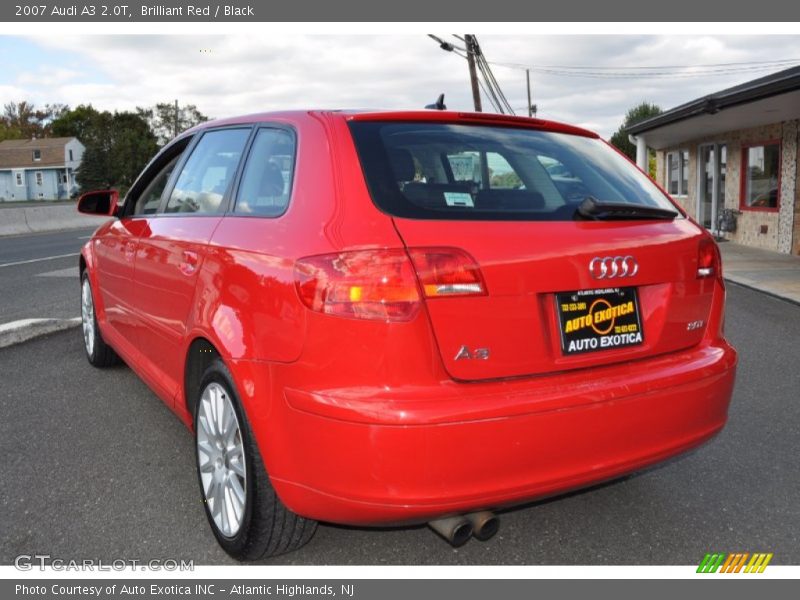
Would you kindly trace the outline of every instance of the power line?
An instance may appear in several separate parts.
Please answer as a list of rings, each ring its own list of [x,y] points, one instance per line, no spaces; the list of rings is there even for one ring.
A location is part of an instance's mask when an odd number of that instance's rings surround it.
[[[674,70],[674,68],[648,67],[646,71],[634,72],[630,70],[624,71],[612,70],[616,67],[598,68],[590,67],[554,68],[543,66],[526,65],[522,63],[490,62],[495,65],[518,70],[528,70],[538,73],[548,75],[571,77],[605,79],[678,79],[695,78],[699,76],[718,76],[739,73],[748,73],[772,70],[781,67],[788,67],[800,63],[800,60],[794,61],[785,61],[760,64],[752,64],[748,66],[708,68],[701,66],[687,66],[680,70]]]
[[[452,34],[455,38],[464,43],[464,48],[435,35],[428,34],[443,50],[454,53],[467,61],[469,70],[475,108],[476,111],[481,112],[481,103],[480,90],[485,95],[496,111],[502,114],[516,114],[508,101],[492,71],[491,67],[482,52],[475,36],[470,34],[463,36]]]
[[[503,112],[499,106],[487,90],[484,84],[481,80],[478,80],[478,84],[484,95],[488,98],[490,103],[494,107],[495,112],[499,113]]]
[[[480,50],[478,50],[478,64],[482,74],[498,103],[505,107],[509,114],[515,114],[513,109],[510,105],[498,83],[488,63]],[[500,113],[506,112],[501,109]]]
[[[540,65],[540,67],[552,69],[579,69],[602,70],[606,69],[615,70],[635,70],[658,69],[678,69],[699,68],[726,67],[756,65],[779,65],[789,63],[800,63],[800,58],[786,59],[764,61],[751,61],[686,65],[633,66],[602,66],[598,65],[594,66],[568,65]],[[525,68],[531,68],[521,63],[501,63],[508,65],[513,65]]]
[[[665,78],[685,79],[701,76],[717,76],[764,71],[800,64],[800,58],[790,58],[762,61],[746,61],[683,65],[616,66],[588,65],[534,65],[516,62],[486,61],[487,64],[521,70],[526,70],[546,75],[604,79],[632,79]],[[459,47],[438,37],[428,34],[431,38],[437,41],[443,49],[450,51],[466,59],[469,49]],[[465,38],[456,34],[450,34],[455,38],[466,43]]]
[[[477,40],[476,35],[464,36],[471,42],[467,44],[467,52],[473,59],[483,80],[481,87],[487,95],[497,111],[502,114],[515,114],[513,109],[504,94],[491,69],[491,68],[484,55]]]
[[[488,61],[483,54],[474,35],[461,36],[456,34],[450,34],[467,47],[463,48],[434,35],[428,35],[445,50],[451,52],[464,59],[469,63],[473,86],[473,94],[476,98],[476,110],[480,110],[478,86],[497,112],[515,114],[514,110],[508,101],[491,69],[491,65],[526,71],[529,78],[531,71],[543,75],[566,77],[599,79],[686,79],[750,73],[767,71],[799,65],[800,58],[793,58],[762,61],[747,61],[681,65],[613,66],[589,65],[534,65],[512,62]],[[526,110],[530,112],[530,106]]]

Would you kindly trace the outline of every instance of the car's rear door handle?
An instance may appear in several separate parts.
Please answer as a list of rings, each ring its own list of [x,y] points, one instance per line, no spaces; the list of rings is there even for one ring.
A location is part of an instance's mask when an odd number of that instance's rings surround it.
[[[199,261],[199,257],[197,253],[189,250],[184,250],[182,254],[183,259],[180,265],[180,270],[186,275],[190,275],[194,273],[198,265]]]

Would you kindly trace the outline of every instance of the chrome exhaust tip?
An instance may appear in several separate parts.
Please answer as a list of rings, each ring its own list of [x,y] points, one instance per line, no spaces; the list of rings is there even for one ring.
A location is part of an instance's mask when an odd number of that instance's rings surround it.
[[[429,527],[451,544],[454,547],[459,547],[465,544],[473,534],[473,526],[470,520],[463,516],[455,516],[436,520],[428,522]]]
[[[467,514],[466,518],[470,523],[472,527],[472,533],[477,540],[484,541],[489,540],[499,531],[499,519],[494,513],[487,511],[481,511],[479,512]]]

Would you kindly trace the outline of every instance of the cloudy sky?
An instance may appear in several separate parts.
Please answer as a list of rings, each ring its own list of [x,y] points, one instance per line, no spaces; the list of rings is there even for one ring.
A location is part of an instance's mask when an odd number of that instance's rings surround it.
[[[275,36],[238,35],[172,36],[125,35],[97,36],[0,37],[0,102],[27,100],[37,103],[93,104],[96,108],[122,110],[176,99],[193,104],[208,116],[217,117],[282,108],[420,108],[444,91],[449,109],[471,109],[471,99],[466,61],[455,54],[444,52],[426,35]],[[790,66],[739,65],[724,67],[696,66],[786,60],[800,64],[800,36],[691,36],[561,35],[557,36],[483,35],[477,32],[482,48],[507,98],[520,115],[526,110],[525,73],[521,65],[531,65],[534,101],[539,106],[539,116],[583,125],[607,137],[619,126],[627,109],[640,101],[654,102],[666,109],[704,95]],[[567,67],[606,68],[601,77],[578,77]],[[667,67],[668,76],[641,77],[641,67]],[[432,33],[460,43],[443,32]]]

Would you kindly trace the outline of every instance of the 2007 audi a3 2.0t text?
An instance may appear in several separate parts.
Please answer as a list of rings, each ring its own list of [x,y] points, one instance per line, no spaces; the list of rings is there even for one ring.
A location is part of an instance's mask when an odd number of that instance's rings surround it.
[[[318,520],[359,526],[426,522],[454,544],[490,537],[498,527],[494,510],[621,476],[700,445],[724,427],[735,378],[736,353],[723,337],[725,291],[717,244],[638,169],[594,133],[563,124],[509,116],[435,111],[382,112],[298,111],[260,114],[206,123],[175,138],[148,165],[120,203],[115,191],[89,192],[79,202],[81,212],[112,216],[84,246],[80,259],[83,334],[89,362],[100,368],[122,358],[195,433],[198,481],[209,523],[222,548],[238,559],[249,560],[297,549],[311,538]]]

